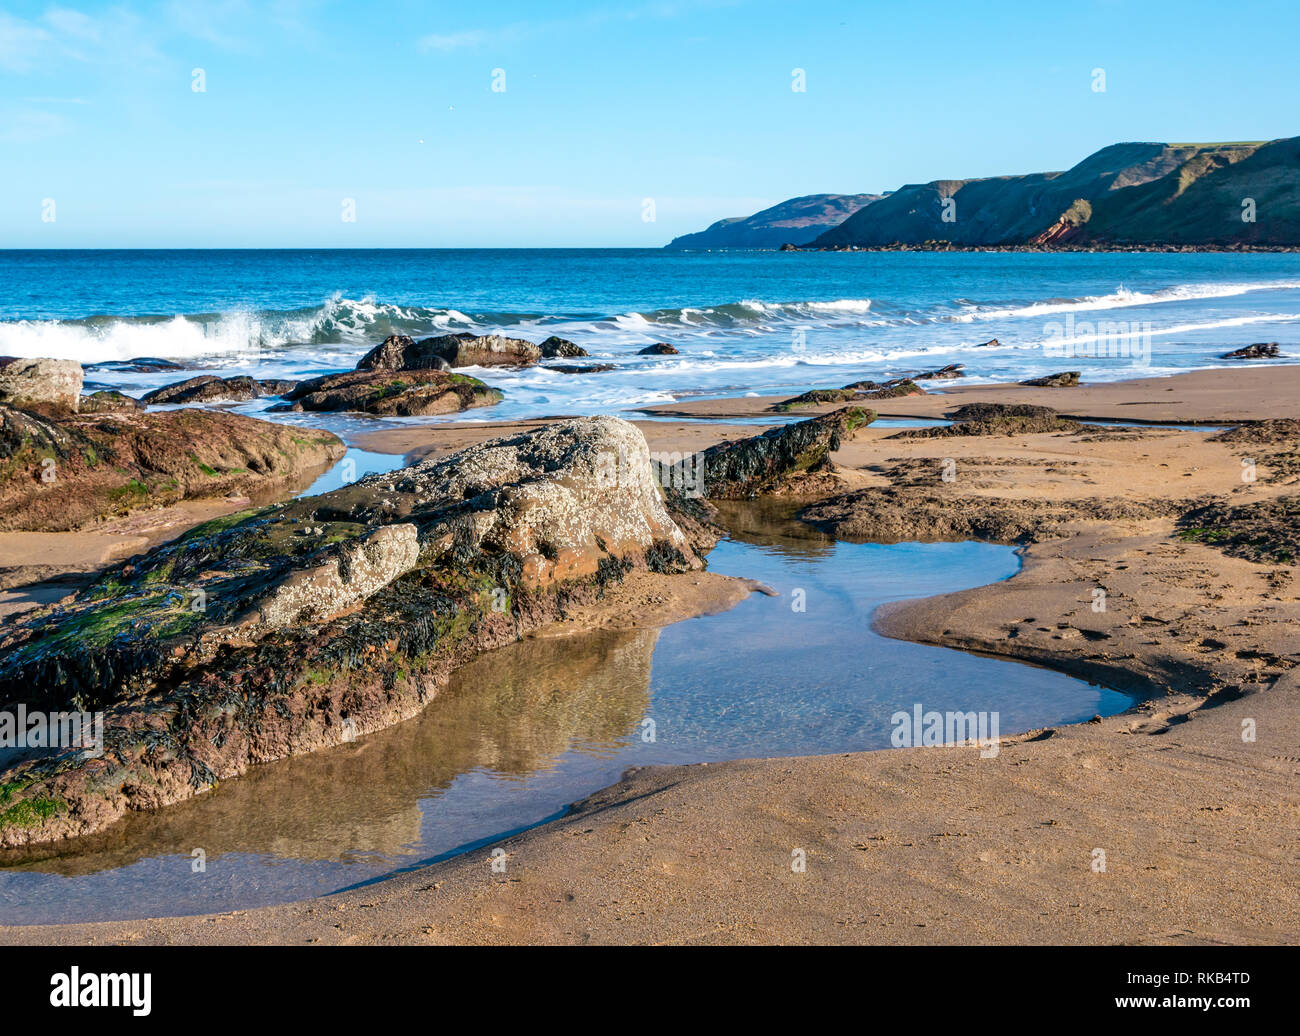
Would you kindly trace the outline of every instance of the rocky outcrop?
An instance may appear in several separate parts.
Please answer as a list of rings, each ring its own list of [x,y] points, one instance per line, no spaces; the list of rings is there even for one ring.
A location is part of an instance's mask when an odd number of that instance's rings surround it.
[[[638,350],[638,355],[678,355],[679,351],[673,345],[666,343],[656,343]]]
[[[1220,359],[1263,359],[1276,358],[1280,356],[1280,349],[1278,343],[1254,343],[1248,346],[1237,349],[1221,355]]]
[[[85,370],[90,372],[107,371],[118,373],[156,373],[180,371],[185,369],[184,365],[174,361],[153,357],[137,357],[125,360],[106,360],[85,365]]]
[[[77,415],[58,407],[21,409],[0,405],[0,530],[70,531],[103,517],[174,504],[182,500],[240,495],[259,499],[297,483],[342,456],[346,449],[338,438],[322,431],[278,425],[238,415],[197,409],[146,412],[126,407]]]
[[[16,406],[25,406],[31,404],[55,404],[75,412],[80,401],[83,376],[82,367],[74,361],[47,359],[31,359],[0,357],[0,403]]]
[[[314,557],[312,566],[295,570],[261,597],[250,602],[244,614],[231,623],[245,633],[252,629],[285,629],[296,623],[328,617],[363,601],[415,567],[421,553],[416,527],[411,524],[383,525],[366,534],[324,548]],[[309,529],[306,535],[320,535]]]
[[[785,412],[834,403],[858,402],[911,396],[926,395],[925,390],[909,379],[899,378],[880,383],[868,380],[856,382],[839,389],[813,390],[775,405],[772,409],[778,412]]]
[[[141,401],[115,390],[100,390],[81,397],[77,410],[80,414],[101,413],[108,413],[120,411],[134,411],[142,409]]]
[[[1047,432],[1076,432],[1084,428],[1077,421],[1062,418],[1051,408],[1027,404],[974,403],[960,406],[949,412],[954,424],[947,426],[905,429],[888,437],[892,439],[923,439],[974,436],[1017,435]]]
[[[1240,505],[1219,501],[1189,510],[1178,520],[1178,534],[1181,539],[1205,543],[1233,556],[1264,564],[1295,565],[1300,557],[1300,497],[1291,495]]]
[[[1070,525],[1084,519],[1097,522],[1138,521],[1171,516],[1178,511],[1178,503],[1165,500],[1131,500],[1122,498],[998,499],[942,491],[932,487],[888,486],[860,490],[811,504],[799,513],[798,518],[845,541],[878,543],[977,540],[1008,544],[1035,542],[1067,535]]]
[[[302,382],[284,395],[287,402],[272,408],[273,411],[363,412],[383,416],[415,416],[450,413],[497,404],[503,397],[501,392],[472,377],[433,369],[396,371],[376,369],[354,371],[328,375]]]
[[[223,378],[211,375],[199,376],[154,390],[142,396],[140,401],[146,405],[174,405],[203,402],[243,402],[270,396],[279,396],[291,390],[298,383],[279,379],[256,379],[246,376]]]
[[[450,370],[450,365],[446,358],[439,353],[435,345],[439,340],[430,338],[417,342],[407,335],[393,334],[368,352],[357,364],[357,370]]]
[[[391,336],[364,356],[357,365],[357,370],[435,370],[472,366],[528,366],[536,363],[542,356],[541,349],[533,342],[496,335],[477,335],[464,332],[415,341],[406,336],[397,335]]]
[[[100,829],[130,810],[157,808],[196,794],[261,762],[331,746],[411,716],[436,694],[452,669],[483,650],[501,645],[587,601],[638,568],[668,573],[700,570],[709,533],[696,529],[694,541],[673,521],[655,480],[645,440],[634,425],[612,418],[588,418],[497,439],[399,471],[368,477],[337,491],[214,521],[113,570],[70,601],[26,615],[0,632],[0,708],[21,704],[102,709],[105,713],[104,753],[96,759],[74,749],[19,763],[0,775],[8,797],[0,811],[0,845],[47,842]]]
[[[928,380],[949,380],[964,377],[963,364],[955,363],[938,369],[910,376],[913,381]]]
[[[550,336],[539,345],[542,357],[547,358],[574,358],[585,357],[589,355],[587,351],[574,343],[557,336]]]
[[[829,454],[839,448],[842,440],[876,419],[873,411],[857,407],[847,407],[816,418],[768,430],[759,436],[716,444],[705,451],[702,455],[704,496],[711,499],[748,499],[759,495],[794,491],[804,476],[832,471]]]
[[[1021,381],[1021,385],[1032,387],[1078,387],[1081,375],[1081,371],[1067,371]]]

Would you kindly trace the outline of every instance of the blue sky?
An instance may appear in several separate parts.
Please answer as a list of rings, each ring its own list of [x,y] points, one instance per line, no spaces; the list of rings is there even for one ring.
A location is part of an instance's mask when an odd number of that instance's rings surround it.
[[[878,191],[916,181],[1066,168],[1104,144],[1125,140],[1183,141],[1265,139],[1296,134],[1300,89],[1293,62],[1300,15],[1292,3],[1089,0],[1058,2],[913,3],[672,0],[649,2],[314,3],[306,0],[83,4],[72,6],[4,0],[0,20],[0,247],[655,246],[728,215],[742,215],[796,194]],[[1095,68],[1105,69],[1106,92],[1092,90]],[[795,68],[804,70],[806,92],[791,90]],[[345,198],[354,200],[355,222],[343,221]]]

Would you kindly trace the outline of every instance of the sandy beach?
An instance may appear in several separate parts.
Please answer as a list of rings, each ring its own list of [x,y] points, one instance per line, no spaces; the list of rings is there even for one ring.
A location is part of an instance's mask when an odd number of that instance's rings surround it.
[[[1023,569],[1005,583],[884,607],[874,621],[884,634],[1047,666],[1143,697],[1142,705],[1120,716],[1006,738],[994,758],[973,747],[927,748],[643,769],[578,804],[568,816],[505,840],[506,871],[493,871],[489,847],[349,892],[297,903],[209,916],[0,929],[4,943],[810,943],[1188,943],[1293,942],[1300,927],[1300,894],[1292,875],[1300,826],[1300,682],[1300,600],[1296,593],[1293,526],[1269,530],[1269,511],[1295,491],[1299,436],[1291,425],[1254,424],[1227,436],[1202,428],[1075,426],[1005,434],[899,436],[908,429],[869,426],[843,444],[817,497],[799,501],[804,519],[846,540],[985,539],[1023,544]],[[942,393],[872,402],[881,416],[936,418],[965,403],[1029,404],[1087,421],[1221,426],[1289,419],[1300,387],[1300,368],[1250,367],[1062,389],[944,384]],[[689,451],[760,431],[779,398],[751,398],[677,403],[654,411],[675,420],[637,422],[652,450]],[[655,577],[663,587],[630,584],[613,607],[572,621],[583,628],[635,611],[649,624],[722,606],[750,591],[691,574]],[[363,435],[353,445],[413,458],[447,453],[513,428],[488,424],[418,426]],[[1211,504],[1230,509],[1228,522],[1261,522],[1235,548],[1207,517],[1208,534],[1187,515]],[[52,556],[51,569],[91,564],[99,543],[85,543],[85,555]]]

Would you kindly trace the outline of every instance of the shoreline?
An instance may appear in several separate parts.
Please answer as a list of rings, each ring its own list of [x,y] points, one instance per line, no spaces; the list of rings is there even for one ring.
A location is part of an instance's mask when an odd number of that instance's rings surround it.
[[[1154,695],[1117,717],[1008,738],[994,761],[962,748],[925,748],[647,768],[577,803],[569,815],[504,839],[511,874],[493,875],[480,849],[373,885],[314,900],[204,917],[0,929],[0,942],[238,942],[991,941],[1293,941],[1300,926],[1300,896],[1280,894],[1300,821],[1293,745],[1300,730],[1299,628],[1292,565],[1265,566],[1175,538],[1173,513],[1092,514],[1099,497],[1168,510],[1196,497],[1237,492],[1238,451],[1195,430],[1089,429],[1097,441],[1079,445],[1048,433],[995,437],[892,439],[896,429],[867,429],[835,455],[843,495],[889,485],[908,491],[908,472],[950,452],[978,473],[962,502],[967,511],[1046,497],[1059,505],[1049,532],[1025,546],[1021,571],[1008,580],[953,594],[881,606],[872,622],[885,635],[1027,661],[1079,675],[1124,675]],[[1300,368],[1240,371],[1226,387],[1182,374],[1178,404],[1154,401],[1131,408],[1215,423],[1283,416],[1300,384]],[[965,386],[941,396],[880,401],[879,408],[951,405],[972,394],[1046,394],[1062,412],[1091,389],[1090,409],[1130,405],[1133,382],[1074,389]],[[704,401],[690,401],[691,420],[669,428],[664,441],[690,442],[711,432],[752,433],[740,426],[708,427]],[[1262,459],[1259,483],[1243,488],[1246,497],[1276,495],[1294,476]],[[753,398],[708,403],[732,417],[757,416],[768,402]],[[439,452],[456,426],[425,426],[423,448]],[[1105,578],[1112,611],[1090,611],[1088,592]],[[846,539],[862,516],[842,503],[836,533]],[[789,871],[791,846],[807,848],[807,872]],[[1134,477],[1155,464],[1172,469],[1158,485]],[[1109,849],[1107,872],[1090,867],[1095,848]],[[1241,740],[1242,720],[1254,720],[1257,741]]]

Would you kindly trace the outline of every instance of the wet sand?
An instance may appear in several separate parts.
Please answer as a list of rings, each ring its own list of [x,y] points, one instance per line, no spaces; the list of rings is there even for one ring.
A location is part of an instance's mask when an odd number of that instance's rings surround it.
[[[1245,364],[1240,368],[1197,371],[1169,376],[1082,385],[1072,388],[1034,388],[1012,384],[982,385],[964,384],[962,379],[921,382],[928,395],[864,402],[884,417],[939,418],[951,407],[974,401],[1021,403],[1052,407],[1067,416],[1088,420],[1229,423],[1235,421],[1287,418],[1297,415],[1293,391],[1300,382],[1300,368],[1289,366],[1258,366]],[[640,412],[683,419],[756,418],[772,415],[771,407],[790,396],[755,396],[717,400],[692,400],[645,408]],[[830,405],[798,412],[814,414],[836,408]],[[836,383],[820,387],[840,388]]]
[[[1147,696],[1138,709],[1103,721],[1050,729],[1007,740],[993,759],[972,748],[926,748],[641,770],[579,804],[571,815],[504,841],[506,871],[493,872],[488,848],[348,893],[288,905],[202,917],[0,930],[0,942],[19,943],[555,943],[754,942],[990,943],[1295,942],[1300,931],[1300,889],[1294,880],[1295,846],[1300,843],[1300,602],[1293,563],[1248,561],[1175,535],[1177,516],[1198,500],[1252,503],[1293,494],[1300,479],[1285,448],[1268,452],[1187,429],[1123,429],[930,439],[895,439],[895,429],[869,428],[836,454],[840,494],[815,510],[841,536],[869,535],[884,524],[905,536],[941,535],[945,520],[982,521],[992,530],[1031,529],[1022,572],[1003,583],[881,609],[874,621],[888,635],[1032,661]],[[882,402],[880,412],[934,417],[957,401],[1035,402],[1088,418],[1219,423],[1294,415],[1300,368],[1247,368],[1079,389],[958,388],[949,395]],[[706,439],[709,415],[760,418],[760,400],[687,403],[694,420],[646,423],[654,450]],[[402,429],[392,452],[448,448],[453,428]],[[1241,478],[1247,453],[1259,455],[1256,481]],[[954,461],[955,481],[939,481],[944,460]],[[711,441],[742,428],[713,425]]]

